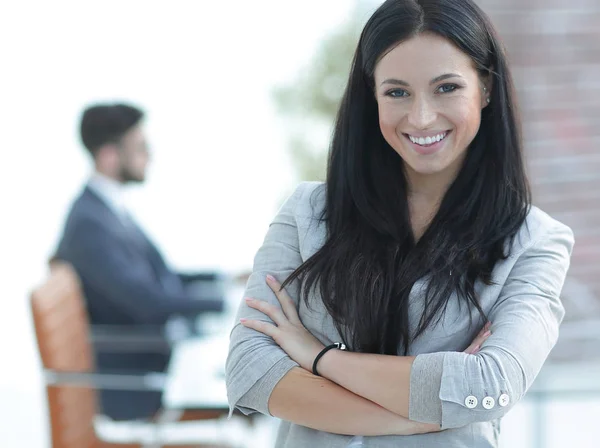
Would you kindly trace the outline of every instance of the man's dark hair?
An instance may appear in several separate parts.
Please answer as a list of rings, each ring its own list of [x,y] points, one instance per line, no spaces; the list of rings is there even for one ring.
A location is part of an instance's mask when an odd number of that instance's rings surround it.
[[[132,128],[138,124],[144,116],[143,111],[133,106],[124,104],[96,104],[85,109],[82,115],[80,127],[80,133],[83,144],[90,153],[95,157],[97,150],[102,146],[108,143],[118,143],[123,136]]]

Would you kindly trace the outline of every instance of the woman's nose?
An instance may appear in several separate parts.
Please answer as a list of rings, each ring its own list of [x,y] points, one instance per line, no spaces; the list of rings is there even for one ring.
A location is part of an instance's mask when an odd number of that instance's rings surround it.
[[[425,129],[431,126],[436,121],[436,113],[434,107],[428,99],[421,97],[423,98],[415,98],[415,99],[409,112],[408,117],[409,124],[417,129]]]

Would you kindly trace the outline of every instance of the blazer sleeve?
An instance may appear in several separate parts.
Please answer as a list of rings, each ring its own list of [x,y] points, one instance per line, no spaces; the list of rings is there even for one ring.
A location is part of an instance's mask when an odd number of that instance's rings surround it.
[[[75,224],[70,239],[70,249],[67,259],[91,287],[98,291],[109,301],[114,302],[115,306],[124,310],[137,324],[164,324],[172,314],[193,314],[205,311],[222,310],[222,300],[194,300],[184,293],[180,295],[170,294],[162,288],[159,282],[153,279],[146,268],[138,263],[131,263],[126,249],[121,242],[112,237],[101,222],[92,218],[87,218]]]
[[[536,377],[558,338],[559,326],[564,316],[564,309],[560,300],[560,295],[570,262],[570,256],[574,242],[572,230],[557,222],[550,230],[545,232],[519,255],[501,288],[499,297],[488,315],[492,324],[492,334],[476,355],[454,352],[423,354],[416,357],[411,372],[409,418],[416,421],[440,424],[442,429],[461,427],[471,423],[494,420],[503,417],[524,395]]]
[[[268,401],[274,387],[289,370],[298,365],[269,337],[239,324],[239,318],[259,319],[272,322],[267,316],[249,307],[242,301],[239,307],[236,322],[231,333],[228,357],[226,363],[226,384],[231,413],[236,407],[246,413],[257,411],[268,414]],[[306,184],[301,184],[283,205],[270,225],[262,245],[255,256],[253,270],[248,281],[244,296],[262,299],[279,306],[278,300],[265,282],[266,277],[269,273],[282,282],[303,262],[299,248],[299,238],[295,210],[306,189]],[[288,288],[291,297],[296,301],[299,295]]]

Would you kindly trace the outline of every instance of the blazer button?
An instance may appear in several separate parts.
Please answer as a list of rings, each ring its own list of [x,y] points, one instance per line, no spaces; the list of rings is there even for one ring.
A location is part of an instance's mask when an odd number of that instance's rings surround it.
[[[506,394],[502,394],[499,398],[498,402],[501,407],[505,407],[510,403],[510,399],[508,395]]]
[[[465,406],[470,409],[472,409],[476,407],[478,403],[478,401],[476,397],[471,395],[465,399]]]
[[[494,398],[488,396],[483,399],[482,405],[485,409],[489,410],[495,407],[495,402]]]

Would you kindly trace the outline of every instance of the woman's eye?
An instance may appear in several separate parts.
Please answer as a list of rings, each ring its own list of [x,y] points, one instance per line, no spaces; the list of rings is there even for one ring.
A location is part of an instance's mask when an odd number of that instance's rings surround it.
[[[459,87],[458,85],[454,84],[444,84],[438,88],[438,91],[441,93],[450,93],[458,89]]]
[[[394,89],[387,92],[386,95],[395,98],[399,98],[403,97],[408,96],[408,93],[403,89]]]

